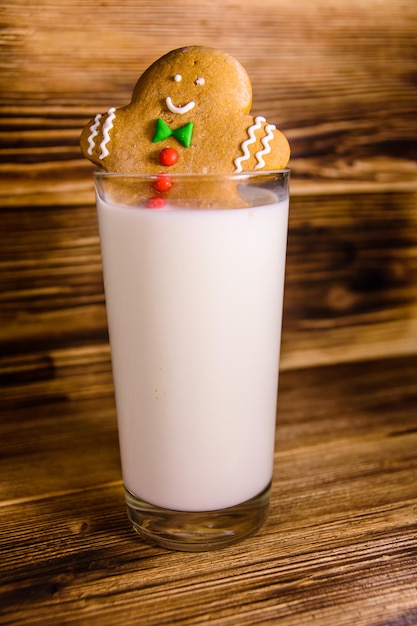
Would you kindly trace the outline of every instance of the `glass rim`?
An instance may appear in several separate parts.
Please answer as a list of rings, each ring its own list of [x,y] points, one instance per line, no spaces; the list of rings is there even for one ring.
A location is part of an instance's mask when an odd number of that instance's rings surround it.
[[[172,180],[182,181],[203,179],[208,180],[214,180],[219,179],[240,182],[248,182],[255,179],[264,179],[289,176],[290,172],[290,167],[277,170],[256,170],[231,174],[223,173],[216,173],[212,172],[208,173],[172,173],[168,171],[162,171],[158,173],[131,173],[111,172],[104,170],[97,170],[92,173],[96,180],[109,179],[111,180],[122,179],[146,181],[154,181],[164,176],[168,177]]]

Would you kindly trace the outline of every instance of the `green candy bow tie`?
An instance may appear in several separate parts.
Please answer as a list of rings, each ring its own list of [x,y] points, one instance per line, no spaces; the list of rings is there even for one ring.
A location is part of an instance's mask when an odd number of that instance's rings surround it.
[[[172,131],[166,122],[159,117],[156,121],[156,125],[154,135],[152,139],[153,143],[159,142],[173,136],[184,146],[188,148],[191,144],[194,123],[190,122],[179,128]]]

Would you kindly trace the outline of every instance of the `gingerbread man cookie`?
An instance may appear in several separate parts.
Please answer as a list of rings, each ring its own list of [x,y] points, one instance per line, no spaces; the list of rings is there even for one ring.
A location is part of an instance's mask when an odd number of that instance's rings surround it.
[[[110,108],[106,113],[96,115],[83,130],[80,142],[83,155],[101,168],[110,172],[132,174],[158,174],[162,172],[179,174],[198,173],[230,174],[250,171],[283,169],[287,164],[290,154],[289,143],[280,131],[261,116],[254,118],[249,114],[252,102],[251,84],[246,72],[236,59],[220,50],[197,46],[178,49],[168,53],[150,66],[140,78],[135,86],[130,104],[121,108]],[[169,185],[169,176],[160,179],[160,186]]]

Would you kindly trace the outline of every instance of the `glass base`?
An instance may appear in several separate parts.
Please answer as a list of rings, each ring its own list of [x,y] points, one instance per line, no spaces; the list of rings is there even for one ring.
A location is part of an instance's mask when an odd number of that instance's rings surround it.
[[[269,484],[261,493],[247,501],[226,509],[203,512],[187,512],[164,509],[145,502],[135,496],[125,489],[125,494],[129,518],[135,531],[144,539],[170,549],[185,551],[207,551],[214,550],[229,546],[251,535],[261,528],[267,518],[271,485]]]

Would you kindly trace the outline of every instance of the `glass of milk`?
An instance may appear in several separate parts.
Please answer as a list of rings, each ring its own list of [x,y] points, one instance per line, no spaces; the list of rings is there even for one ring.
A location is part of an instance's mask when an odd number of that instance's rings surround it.
[[[134,528],[142,537],[172,549],[192,551],[217,549],[234,543],[260,529],[267,516],[273,467],[280,343],[289,199],[289,170],[231,175],[173,175],[161,185],[161,176],[126,175],[96,172],[95,182],[123,477],[129,518]]]

